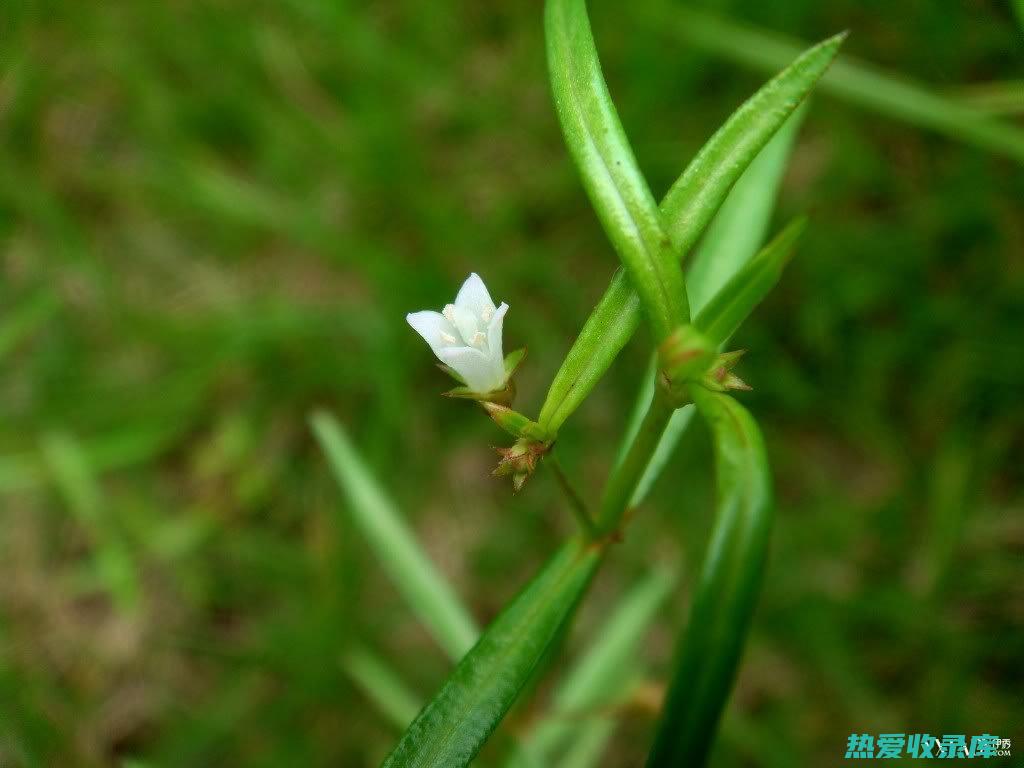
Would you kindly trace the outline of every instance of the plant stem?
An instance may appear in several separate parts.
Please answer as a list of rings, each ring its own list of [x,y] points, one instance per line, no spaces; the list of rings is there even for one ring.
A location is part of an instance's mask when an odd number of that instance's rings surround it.
[[[545,463],[550,467],[568,501],[575,518],[588,539],[593,540],[598,537],[598,529],[588,511],[582,498],[573,487],[553,451],[546,459]]]
[[[635,490],[651,458],[656,450],[663,432],[674,410],[657,388],[647,411],[625,457],[614,469],[605,486],[598,521],[598,531],[605,536],[613,533],[619,525]]]

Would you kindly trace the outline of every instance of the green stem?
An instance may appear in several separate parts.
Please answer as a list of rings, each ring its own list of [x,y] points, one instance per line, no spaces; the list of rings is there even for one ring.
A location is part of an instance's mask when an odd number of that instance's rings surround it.
[[[614,469],[605,486],[598,519],[598,531],[605,536],[613,533],[619,526],[637,486],[658,446],[661,437],[674,409],[665,399],[660,390],[656,390],[646,413],[625,457]]]
[[[587,509],[584,501],[571,484],[553,451],[546,457],[545,462],[550,468],[555,476],[562,491],[566,497],[574,516],[587,538],[592,541],[598,538],[598,530]]]

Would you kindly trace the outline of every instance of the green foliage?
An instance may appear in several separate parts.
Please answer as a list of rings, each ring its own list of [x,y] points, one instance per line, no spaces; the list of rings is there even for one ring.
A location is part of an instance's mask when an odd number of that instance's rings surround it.
[[[706,305],[756,253],[767,229],[779,185],[798,129],[803,117],[803,110],[797,110],[751,163],[736,183],[710,225],[695,253],[687,274],[687,288],[694,311],[699,318]],[[694,415],[692,406],[684,406],[672,414],[656,450],[653,454],[630,502],[634,507],[642,503],[673,454],[680,440],[686,432]],[[656,369],[652,358],[651,366],[641,383],[631,417],[620,446],[618,461],[622,460],[654,395]]]
[[[596,760],[615,722],[599,713],[621,702],[641,673],[637,657],[644,638],[675,583],[673,575],[663,568],[656,568],[621,599],[614,612],[599,629],[590,646],[565,676],[554,696],[548,717],[533,730],[523,744],[523,750],[535,764],[548,765],[561,745],[571,744],[569,753],[576,752],[578,743],[585,743],[587,753],[593,752]],[[584,756],[575,759],[583,762]]]
[[[705,229],[742,173],[786,121],[831,65],[847,34],[843,33],[828,39],[795,56],[791,63],[742,105],[704,145],[666,195],[664,203],[670,236],[680,253],[687,253]]]
[[[454,658],[460,658],[475,644],[478,632],[473,621],[445,580],[439,576],[394,507],[371,475],[338,422],[326,412],[318,412],[310,419],[313,429],[346,496],[351,517],[410,606],[437,641]]]
[[[543,469],[519,495],[491,478],[487,446],[505,439],[474,403],[437,397],[451,383],[428,364],[401,317],[439,302],[473,269],[509,304],[508,348],[529,345],[514,407],[531,417],[588,314],[610,284],[610,250],[565,151],[548,94],[540,8],[537,4],[288,2],[275,4],[46,0],[0,7],[5,62],[0,110],[0,350],[0,764],[16,766],[377,766],[452,667],[361,532],[306,419],[317,407],[338,415],[366,467],[470,615],[487,622],[573,527],[556,481]],[[654,0],[639,6],[593,3],[591,20],[618,115],[656,199],[741,101],[810,42],[842,28],[852,32],[774,182],[779,212],[760,219],[739,195],[758,155],[684,262],[694,318],[703,263],[713,271],[736,253],[730,246],[701,262],[728,207],[748,210],[726,239],[756,241],[806,211],[812,219],[784,279],[733,337],[754,392],[739,397],[763,425],[780,498],[773,551],[737,688],[725,711],[709,762],[722,768],[833,764],[849,731],[911,722],[953,733],[1018,729],[1020,636],[1017,632],[1024,372],[1017,350],[1023,300],[1020,166],[951,124],[933,127],[869,87],[845,94],[832,79],[849,65],[914,86],[1020,133],[1013,59],[1022,31],[1005,2],[892,4]],[[629,504],[638,508],[572,624],[476,762],[494,766],[546,725],[568,725],[574,740],[554,751],[558,765],[641,765],[656,715],[651,696],[669,676],[670,635],[683,624],[711,525],[710,462],[703,422],[691,407],[676,411]],[[555,453],[587,508],[596,504],[651,349],[638,300],[627,279],[624,346],[581,360],[606,372],[568,408]],[[553,701],[635,584],[667,562],[680,570],[679,596],[662,604],[628,671],[646,679],[628,698],[552,719]],[[368,693],[350,659],[369,649],[383,675]],[[379,709],[389,679],[405,690],[404,717]],[[731,22],[709,32],[684,15],[700,6]],[[776,50],[772,36],[736,38],[736,29],[783,31],[793,45]],[[130,570],[100,565],[104,548],[127,552]],[[134,602],[119,597],[120,572],[135,579]],[[660,481],[644,485],[662,456]]]
[[[587,15],[585,0],[549,0],[545,6],[545,27],[548,44],[548,61],[555,104],[570,153],[575,161],[593,205],[645,309],[654,334],[659,341],[667,336],[675,326],[690,319],[686,293],[676,257],[664,228],[658,207],[639,169],[627,141],[602,75]]]
[[[769,468],[760,431],[748,411],[727,395],[712,393],[695,388],[694,395],[698,410],[710,424],[715,448],[718,497],[715,523],[684,632],[681,636],[678,656],[654,744],[647,765],[653,767],[702,764],[710,750],[721,711],[731,689],[760,586],[767,552],[773,504]]]
[[[749,315],[777,284],[786,265],[792,256],[795,245],[806,225],[806,219],[800,218],[790,223],[748,263],[736,272],[694,319],[694,326],[702,331],[714,345],[719,346],[727,342]]]
[[[420,708],[416,695],[409,690],[405,684],[387,664],[367,649],[356,647],[348,650],[341,661],[348,675],[358,683],[364,695],[371,700],[396,727],[404,730],[416,715]]]
[[[601,559],[602,549],[581,539],[573,539],[564,545],[540,572],[488,627],[472,650],[464,657],[437,694],[412,723],[384,764],[385,768],[412,766],[456,767],[468,765],[506,713],[571,615]]]
[[[854,60],[839,60],[822,80],[822,90],[876,113],[942,134],[954,140],[968,142],[984,149],[1000,153],[1024,163],[1024,129],[988,116],[982,111],[939,94],[897,75]],[[801,42],[781,37],[693,8],[673,8],[671,13],[655,12],[650,15],[652,29],[662,32],[668,28],[679,38],[736,62],[763,71],[774,71],[804,47]]]
[[[709,141],[671,188],[660,206],[666,230],[672,241],[675,258],[687,253],[700,236],[747,167],[783,125],[831,62],[843,39],[839,35],[808,50],[740,107]],[[608,289],[591,314],[552,382],[538,420],[543,428],[553,434],[590,392],[636,329],[639,322],[639,302],[634,296],[625,272],[617,271]],[[617,135],[608,105],[597,113],[589,132],[605,131],[607,135]],[[582,56],[596,68],[588,25],[578,36],[591,43],[583,48]],[[655,337],[662,338],[667,334],[660,332],[667,320],[664,316],[655,323]],[[570,149],[577,143],[576,133],[567,132]],[[578,25],[582,3],[577,3],[575,20]],[[603,81],[599,81],[602,104],[605,93]],[[561,92],[555,84],[556,103]],[[585,116],[575,115],[581,123]]]

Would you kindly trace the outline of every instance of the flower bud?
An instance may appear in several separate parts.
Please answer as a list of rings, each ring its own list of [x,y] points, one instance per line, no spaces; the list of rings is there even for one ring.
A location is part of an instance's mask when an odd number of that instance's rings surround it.
[[[482,402],[481,404],[490,417],[505,431],[517,438],[529,438],[536,441],[543,442],[547,441],[548,437],[543,429],[535,422],[523,415],[503,405],[491,402]]]
[[[711,368],[704,378],[703,382],[706,387],[714,391],[724,392],[735,390],[750,391],[751,387],[733,373],[733,369],[747,350],[736,350],[731,352],[719,354]]]
[[[540,441],[525,437],[521,437],[509,448],[495,448],[501,457],[497,468],[492,472],[496,476],[512,476],[514,490],[518,492],[535,470],[539,460],[550,450],[550,443]]]

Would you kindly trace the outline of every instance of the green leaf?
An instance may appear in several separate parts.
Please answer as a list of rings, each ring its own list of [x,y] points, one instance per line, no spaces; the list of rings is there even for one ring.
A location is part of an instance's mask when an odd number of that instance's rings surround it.
[[[577,538],[569,541],[551,558],[542,570],[490,625],[473,648],[462,660],[434,698],[417,716],[384,764],[384,768],[460,768],[470,763],[511,706],[549,648],[574,611],[602,557],[603,548]]]
[[[732,189],[707,228],[686,268],[686,280],[692,311],[695,316],[758,251],[764,245],[778,192],[788,164],[791,152],[809,105],[806,99],[749,165]]]
[[[800,216],[781,231],[757,256],[736,273],[695,318],[694,325],[707,336],[710,341],[717,346],[724,344],[777,283],[785,266],[791,258],[795,244],[806,226],[806,218]]]
[[[842,37],[833,38],[808,50],[743,104],[713,137],[684,172],[660,207],[679,254],[684,255],[728,196],[732,187],[786,122],[788,117],[808,94],[835,55]],[[537,423],[553,435],[585,399],[639,326],[641,306],[628,278],[620,269],[583,327],[550,386]],[[793,135],[785,132],[752,177],[751,185],[740,188],[745,196],[753,188],[777,186]],[[750,215],[749,227],[766,226],[756,208]],[[707,286],[690,294],[705,299],[714,293]],[[709,180],[707,190],[700,189],[702,175]],[[753,205],[765,199],[753,194]],[[738,210],[737,222],[744,211]]]
[[[821,81],[821,90],[878,114],[944,135],[948,138],[1007,155],[1024,164],[1024,131],[1011,123],[990,117],[982,111],[935,93],[925,86],[868,64],[843,57]],[[653,28],[736,63],[760,71],[773,71],[790,59],[804,45],[800,41],[778,35],[681,4],[671,4],[671,10],[656,10],[652,5],[648,20]]]
[[[373,478],[341,426],[330,414],[319,410],[311,416],[312,429],[329,462],[330,467],[347,498],[352,520],[360,530],[399,591],[440,646],[454,659],[461,658],[473,645],[479,633],[472,619],[450,586],[436,570],[391,502]]]
[[[576,724],[589,713],[599,712],[619,702],[625,690],[640,673],[637,654],[640,644],[675,582],[674,574],[666,568],[656,568],[626,594],[610,617],[596,632],[594,641],[586,653],[567,675],[555,693],[551,710],[523,743],[522,749],[538,765],[547,765],[552,762],[552,756],[568,743],[578,739]],[[595,730],[610,736],[610,728],[602,727]],[[605,717],[598,720],[605,724]]]
[[[708,301],[754,256],[762,241],[774,206],[775,195],[785,171],[788,158],[805,110],[802,106],[789,119],[749,166],[735,185],[709,227],[696,252],[686,281],[694,313],[700,315]],[[651,458],[630,502],[633,507],[640,505],[667,464],[693,417],[694,406],[686,406],[673,413],[656,450]],[[630,421],[620,446],[619,459],[623,457],[639,427],[653,396],[656,369],[653,356],[651,365],[641,384]]]
[[[667,227],[674,243],[681,253],[686,254],[708,225],[742,172],[780,128],[825,72],[835,57],[847,34],[841,33],[814,46],[798,56],[795,61],[763,87],[737,110],[704,146],[667,193],[663,205]]]
[[[615,272],[610,285],[591,313],[552,381],[537,421],[548,433],[556,434],[561,426],[586,398],[639,326],[641,317],[640,302],[623,269],[619,268]]]
[[[656,338],[661,341],[677,325],[689,319],[685,289],[678,263],[664,229],[658,207],[636,163],[604,81],[587,15],[585,0],[547,0],[545,22],[549,69],[555,103],[567,145],[581,175],[585,189],[640,298]]]
[[[718,498],[715,523],[687,623],[681,639],[674,671],[654,744],[647,763],[649,768],[703,764],[712,743],[716,726],[731,689],[760,586],[767,552],[772,514],[771,479],[760,431],[750,414],[731,397],[694,386],[694,398],[699,411],[709,423],[714,441]]]
[[[598,765],[607,743],[612,737],[615,724],[612,718],[605,716],[580,729],[579,735],[575,738],[573,744],[558,764],[558,768],[591,768]]]

